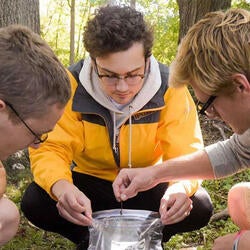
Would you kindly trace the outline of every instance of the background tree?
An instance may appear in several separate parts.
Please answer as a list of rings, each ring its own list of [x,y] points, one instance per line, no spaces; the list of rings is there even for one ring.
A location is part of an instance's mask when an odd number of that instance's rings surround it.
[[[107,0],[106,4],[107,3],[109,5],[117,5],[118,4],[116,0]]]
[[[40,26],[39,5],[39,0],[0,0],[0,27],[6,26],[12,24],[21,24],[27,26],[37,33],[40,34]]]
[[[81,58],[83,58],[86,56],[86,52],[83,46],[82,37],[84,27],[87,21],[92,15],[95,9],[99,6],[108,2],[104,0],[93,0],[75,1],[75,7],[71,4],[72,0],[64,1],[66,0],[44,0],[43,5],[41,9],[41,35],[49,44],[53,49],[61,61],[66,67],[73,63],[73,61],[77,61]],[[73,31],[72,30],[71,25],[73,25],[73,20],[70,19],[74,11],[74,36],[73,32],[69,36],[69,30]],[[74,48],[74,57],[73,54],[73,46]],[[68,59],[71,57],[73,59]]]
[[[133,8],[136,8],[136,0],[131,0],[130,2],[130,6]]]
[[[177,1],[179,8],[180,23],[179,36],[178,42],[180,42],[183,37],[187,32],[190,27],[199,20],[207,13],[212,11],[223,10],[227,9],[231,7],[231,0],[193,0],[189,1],[185,0],[177,0]]]
[[[70,52],[69,63],[70,65],[74,63],[75,51],[75,0],[71,0],[70,7]]]

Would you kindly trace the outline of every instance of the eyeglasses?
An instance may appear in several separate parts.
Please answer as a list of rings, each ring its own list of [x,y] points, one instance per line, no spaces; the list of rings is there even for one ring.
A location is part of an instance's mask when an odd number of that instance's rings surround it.
[[[204,115],[206,115],[206,111],[212,103],[216,97],[217,96],[210,96],[207,101],[208,102],[203,103],[199,101],[197,103],[197,107],[199,114]]]
[[[48,137],[48,135],[49,134],[45,133],[41,135],[39,135],[32,130],[28,125],[21,117],[19,114],[14,108],[11,104],[5,101],[6,105],[11,109],[20,120],[31,133],[31,134],[35,136],[35,139],[33,143],[35,144],[39,144],[45,142]]]
[[[140,81],[145,78],[146,66],[146,60],[145,62],[144,73],[142,74],[127,74],[124,76],[119,75],[114,73],[109,75],[107,74],[99,74],[98,69],[99,66],[97,64],[95,60],[94,59],[95,66],[95,70],[98,76],[103,82],[104,84],[112,86],[115,85],[120,81],[118,80],[124,80],[127,84],[131,86],[139,84]]]

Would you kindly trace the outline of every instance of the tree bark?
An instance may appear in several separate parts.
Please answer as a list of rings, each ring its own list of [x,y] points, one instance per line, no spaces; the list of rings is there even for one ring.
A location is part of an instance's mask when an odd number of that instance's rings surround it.
[[[40,26],[39,5],[39,0],[0,0],[0,27],[3,27],[12,24],[21,24],[27,26],[37,33],[40,34]]]
[[[177,1],[179,8],[180,23],[179,38],[178,42],[182,41],[181,40],[185,35],[190,27],[203,17],[206,13],[219,10],[223,10],[227,9],[231,7],[231,0],[177,0]]]
[[[115,0],[107,0],[107,2],[106,3],[111,6],[117,5],[117,1]]]
[[[134,8],[135,10],[136,6],[136,0],[131,0],[130,3],[130,7]]]
[[[71,16],[70,23],[70,59],[69,57],[70,64],[71,66],[74,62],[74,59],[75,55],[74,51],[75,47],[75,0],[71,0],[70,10],[71,12],[70,18]]]

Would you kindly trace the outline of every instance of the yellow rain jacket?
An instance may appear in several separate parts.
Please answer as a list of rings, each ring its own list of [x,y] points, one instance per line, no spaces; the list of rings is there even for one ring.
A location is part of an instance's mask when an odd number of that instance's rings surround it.
[[[203,143],[195,106],[191,96],[186,87],[174,89],[167,86],[168,69],[160,63],[160,69],[151,69],[152,75],[160,71],[159,86],[150,100],[146,100],[145,105],[138,110],[129,107],[129,112],[127,116],[112,111],[100,104],[84,86],[80,71],[82,70],[84,62],[80,61],[77,65],[72,66],[69,73],[72,89],[72,97],[68,103],[64,113],[45,143],[41,144],[39,149],[30,149],[31,168],[33,173],[35,182],[44,189],[54,198],[51,192],[52,185],[60,179],[65,179],[72,183],[71,170],[79,172],[107,180],[112,182],[121,168],[127,168],[130,164],[133,168],[155,165],[157,162],[193,152],[203,147]],[[186,181],[178,182],[184,186],[188,196],[194,194],[199,186],[199,181]],[[118,126],[113,122],[120,114],[123,118],[118,120]],[[151,94],[146,89],[144,95]],[[149,79],[153,79],[150,75]]]

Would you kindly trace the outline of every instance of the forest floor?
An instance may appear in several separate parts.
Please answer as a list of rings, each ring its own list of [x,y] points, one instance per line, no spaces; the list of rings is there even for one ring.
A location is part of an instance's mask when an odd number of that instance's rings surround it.
[[[170,241],[166,244],[164,250],[181,250],[179,249],[192,250],[196,249],[211,250],[214,239],[220,236],[228,233],[237,231],[238,229],[232,222],[225,212],[227,205],[227,193],[231,186],[236,183],[241,181],[245,181],[249,179],[249,171],[245,171],[238,174],[224,179],[218,180],[203,181],[203,185],[208,191],[211,197],[214,207],[215,218],[211,220],[207,226],[199,230],[188,233],[180,234],[172,237]],[[6,250],[39,250],[62,249],[72,250],[76,247],[69,241],[56,234],[43,231],[32,226],[28,222],[22,215],[21,219],[21,223],[16,237],[1,249]],[[29,163],[25,153],[21,158],[21,165],[17,165],[15,158],[11,157],[4,163],[6,167],[8,175],[8,183],[7,194],[20,208],[20,200],[25,189],[32,179],[32,176],[28,167]],[[211,144],[231,135],[231,131],[226,129],[222,123],[219,127],[215,124],[203,117],[201,118],[201,124],[205,146]]]

